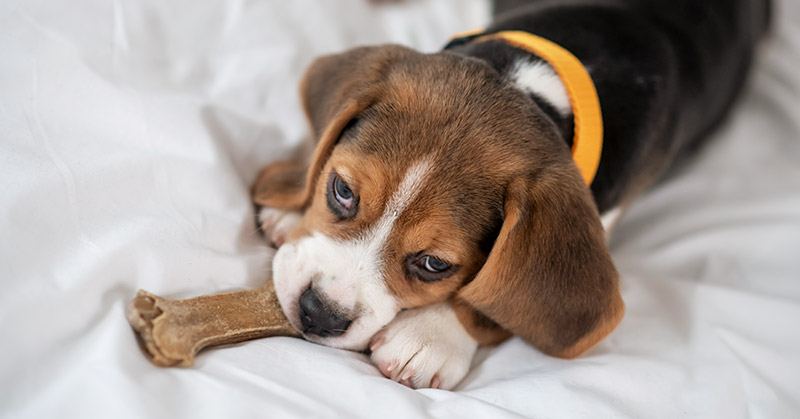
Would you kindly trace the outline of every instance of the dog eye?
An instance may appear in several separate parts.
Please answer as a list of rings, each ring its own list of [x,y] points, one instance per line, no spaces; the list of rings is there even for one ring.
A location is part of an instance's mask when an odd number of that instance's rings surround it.
[[[447,270],[450,266],[449,264],[439,259],[429,256],[425,256],[423,259],[424,264],[423,267],[428,271],[434,273],[439,273]]]
[[[334,180],[333,187],[335,197],[338,202],[347,209],[351,208],[353,201],[353,194],[352,190],[348,187],[342,179],[337,176]]]
[[[455,273],[459,267],[432,256],[418,253],[408,255],[406,259],[406,269],[407,273],[423,282],[428,283],[439,281],[448,277]]]
[[[327,198],[328,208],[341,220],[354,218],[358,209],[358,197],[342,178],[336,172],[332,172],[329,177],[328,186]]]

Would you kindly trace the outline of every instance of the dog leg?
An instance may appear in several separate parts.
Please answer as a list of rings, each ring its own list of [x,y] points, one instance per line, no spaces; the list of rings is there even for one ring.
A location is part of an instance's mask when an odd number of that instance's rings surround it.
[[[259,219],[260,227],[263,232],[266,239],[272,247],[277,248],[283,244],[288,234],[300,221],[302,217],[300,211],[295,211],[265,207],[261,207],[259,214]]]
[[[388,325],[374,336],[370,345],[372,351],[371,359],[384,375],[400,383],[413,388],[428,387],[446,389],[452,389],[462,380],[468,371],[478,345],[460,323],[450,303],[446,302],[403,311]]]

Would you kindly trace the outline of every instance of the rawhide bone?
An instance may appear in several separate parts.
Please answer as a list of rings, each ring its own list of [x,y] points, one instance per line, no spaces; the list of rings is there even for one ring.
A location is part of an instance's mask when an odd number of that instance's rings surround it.
[[[160,366],[191,366],[197,353],[205,347],[234,343],[271,336],[301,336],[291,325],[283,313],[274,290],[273,281],[269,280],[267,284],[259,289],[205,296],[182,300],[169,300],[139,289],[135,298],[127,305],[126,316],[135,332],[143,350],[153,364]]]

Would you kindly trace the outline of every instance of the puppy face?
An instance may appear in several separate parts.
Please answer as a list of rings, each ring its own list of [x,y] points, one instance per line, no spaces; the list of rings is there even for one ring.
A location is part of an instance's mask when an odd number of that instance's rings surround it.
[[[485,140],[467,127],[443,128],[446,121],[476,119],[469,107],[453,108],[441,102],[421,83],[402,84],[402,89],[389,85],[381,100],[360,113],[341,134],[317,180],[311,202],[300,224],[290,235],[275,257],[275,282],[281,301],[294,325],[312,340],[348,349],[363,349],[372,335],[394,318],[399,310],[445,300],[479,269],[488,252],[487,246],[501,220],[502,185],[492,177],[494,159],[475,152],[471,146],[458,146]],[[351,321],[343,334],[318,332],[312,322],[302,322],[303,316],[314,316],[301,298],[309,289],[325,311],[330,311],[344,323]]]
[[[422,55],[398,46],[357,50],[317,61],[310,70],[303,85],[305,106],[319,143],[305,177],[278,191],[269,167],[256,184],[255,201],[264,206],[305,209],[302,220],[288,235],[273,262],[274,281],[280,302],[292,324],[310,340],[346,349],[364,349],[372,336],[401,310],[457,297],[505,328],[544,348],[558,338],[550,353],[571,348],[602,323],[607,310],[579,307],[566,317],[553,312],[553,319],[530,319],[575,299],[571,288],[534,278],[525,280],[533,268],[546,281],[552,276],[581,274],[581,278],[568,278],[566,284],[577,282],[579,305],[609,305],[607,296],[587,302],[583,288],[597,285],[598,280],[583,284],[584,271],[608,260],[597,213],[567,150],[552,125],[535,105],[483,62],[447,54]],[[577,270],[553,270],[553,264],[564,260],[577,239],[585,249],[572,249],[573,254],[597,253],[583,260],[589,265]],[[613,265],[607,263],[593,273],[604,284],[595,290],[613,297],[617,285]],[[541,225],[525,225],[515,213],[537,210]],[[568,324],[576,315],[583,319],[578,326]],[[560,329],[578,329],[564,338]],[[531,326],[526,318],[543,323]]]

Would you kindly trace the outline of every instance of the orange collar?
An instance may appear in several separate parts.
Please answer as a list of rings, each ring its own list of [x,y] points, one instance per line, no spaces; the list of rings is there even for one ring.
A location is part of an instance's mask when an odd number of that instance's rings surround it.
[[[558,45],[544,38],[522,31],[505,31],[479,36],[480,30],[467,34],[460,34],[456,37],[472,36],[469,42],[492,40],[500,40],[518,48],[526,50],[547,61],[555,70],[561,79],[567,91],[571,103],[574,120],[574,137],[572,145],[572,156],[587,185],[591,185],[595,177],[600,162],[603,145],[603,127],[600,103],[595,87],[588,73],[580,61],[570,52]]]

